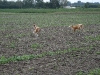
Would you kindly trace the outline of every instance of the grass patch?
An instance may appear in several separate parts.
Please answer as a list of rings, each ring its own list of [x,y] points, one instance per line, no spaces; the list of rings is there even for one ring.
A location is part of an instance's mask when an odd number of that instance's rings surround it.
[[[27,35],[23,33],[16,35],[19,37],[25,37]]]
[[[13,35],[12,34],[9,34],[5,35],[5,38],[13,37]]]
[[[31,35],[28,33],[29,34],[21,33],[19,34],[8,34],[4,36],[5,38],[14,37],[23,37]]]
[[[16,43],[14,42],[10,42],[12,43],[8,43],[10,44],[6,47],[11,48],[15,48],[16,47]]]
[[[83,8],[69,9],[59,8],[61,9],[35,9],[29,8],[31,9],[0,9],[0,12],[4,12],[17,13],[47,13],[60,12],[75,12],[73,13],[78,12],[82,11],[80,12],[93,12],[97,11],[100,12],[100,8],[94,8],[96,9],[92,8],[88,8],[88,9]],[[79,10],[80,10],[80,11],[79,11]]]
[[[87,41],[90,40],[96,41],[94,40],[100,41],[100,35],[94,37],[92,36],[86,36],[85,38]]]
[[[33,45],[32,43],[31,48],[36,49],[40,48],[41,46],[42,48],[42,45],[37,43],[34,44]]]
[[[97,9],[0,9],[1,10],[0,13],[0,30],[8,30],[25,28],[32,28],[32,26],[35,22],[38,26],[42,27],[55,26],[67,26],[79,23],[81,23],[85,25],[96,24],[100,24],[100,17],[99,13],[100,9],[97,10]],[[27,11],[27,12],[31,11],[35,11],[37,10],[37,12],[35,13],[8,13],[9,11],[12,12]],[[48,11],[47,15],[46,13],[37,13],[40,11]],[[49,13],[51,12],[57,12],[55,13]],[[98,12],[94,14],[94,13],[91,12]],[[5,12],[7,13],[4,13]]]
[[[100,52],[96,52],[96,54],[100,55]]]
[[[89,49],[93,47],[85,47],[83,48],[73,48],[66,50],[61,50],[53,52],[49,51],[50,52],[45,52],[40,54],[34,55],[33,54],[29,55],[15,56],[14,56],[7,58],[4,56],[0,57],[0,64],[5,64],[11,62],[15,62],[19,61],[28,60],[35,58],[41,58],[47,56],[52,56],[60,54],[63,54],[74,51],[78,51],[86,49]],[[36,48],[37,48],[37,47],[36,46]]]
[[[100,75],[100,68],[98,68],[96,69],[90,70],[88,73],[88,74],[81,72],[81,71],[75,75]]]

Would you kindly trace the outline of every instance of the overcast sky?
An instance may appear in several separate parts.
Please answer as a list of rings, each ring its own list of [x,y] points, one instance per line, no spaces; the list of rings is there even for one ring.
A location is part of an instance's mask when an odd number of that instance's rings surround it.
[[[100,0],[67,0],[70,1],[72,3],[79,1],[84,2],[99,2],[100,4]],[[51,1],[49,0],[42,0],[45,2]],[[18,1],[16,0],[6,0],[9,1]]]
[[[72,3],[79,1],[84,2],[99,2],[100,4],[100,0],[67,0],[70,1]],[[51,1],[49,0],[43,0],[46,1]]]

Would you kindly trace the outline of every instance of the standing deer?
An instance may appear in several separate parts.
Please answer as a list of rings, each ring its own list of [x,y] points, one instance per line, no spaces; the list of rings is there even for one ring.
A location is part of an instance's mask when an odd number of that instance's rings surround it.
[[[35,23],[33,26],[34,27],[33,30],[34,28],[33,32],[38,38],[39,33],[41,30],[40,26],[39,28]]]

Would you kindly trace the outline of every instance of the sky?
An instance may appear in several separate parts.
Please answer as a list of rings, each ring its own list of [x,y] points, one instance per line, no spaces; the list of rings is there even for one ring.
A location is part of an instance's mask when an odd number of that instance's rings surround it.
[[[72,3],[79,1],[84,2],[94,2],[92,3],[96,2],[99,2],[100,4],[100,0],[67,0],[70,1]],[[51,1],[49,0],[42,0],[45,2]],[[18,1],[16,0],[6,0],[9,1]]]
[[[72,3],[79,1],[84,2],[99,2],[100,4],[100,0],[67,0],[70,1]],[[44,2],[51,1],[49,0],[44,0]]]

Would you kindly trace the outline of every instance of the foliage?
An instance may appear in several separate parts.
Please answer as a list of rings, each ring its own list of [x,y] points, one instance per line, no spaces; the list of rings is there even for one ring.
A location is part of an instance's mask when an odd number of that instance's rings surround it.
[[[87,8],[99,8],[100,7],[100,3],[99,5],[97,4],[93,4],[88,2],[86,3],[85,3],[84,7]]]
[[[84,3],[80,1],[79,1],[76,3],[77,2],[73,3],[72,3],[66,0],[50,0],[50,2],[43,2],[43,0],[22,0],[24,1],[19,0],[15,1],[17,2],[13,1],[1,0],[0,3],[0,8],[4,9],[7,8],[11,8],[9,9],[15,8],[13,9],[17,9],[21,8],[19,9],[26,8],[53,8],[54,9],[66,6],[70,6],[79,7],[92,8],[100,8],[100,4],[98,3],[91,3],[87,2],[89,3]]]
[[[92,46],[91,48],[89,47],[86,47],[82,48],[70,48],[67,50],[60,50],[53,52],[55,51],[44,52],[40,54],[34,55],[35,54],[26,55],[18,56],[14,56],[7,58],[5,56],[1,56],[0,59],[0,64],[5,64],[11,62],[15,62],[19,61],[28,60],[35,58],[40,58],[45,56],[49,56],[47,55],[51,56],[60,54],[64,54],[69,52],[78,51],[86,49],[92,49]],[[32,46],[35,48],[39,47],[35,44]]]
[[[12,8],[10,9],[15,8],[59,8],[60,6],[58,0],[54,0],[51,2],[46,2],[46,3],[42,1],[44,0],[25,0],[21,1],[19,0],[15,2],[13,1],[0,1],[0,8],[4,9],[7,8]]]
[[[37,43],[36,44],[32,44],[31,47],[31,48],[36,49],[42,46],[43,45],[41,45]]]
[[[96,54],[100,55],[100,52],[96,52]]]
[[[59,2],[58,0],[50,0],[51,8],[59,8],[60,7]]]
[[[100,24],[99,19],[100,21],[100,14],[99,16],[100,10],[100,9],[0,9],[0,28],[1,30],[8,29],[8,30],[11,29],[27,28],[32,28],[30,27],[34,24],[32,23],[35,23],[41,27],[54,26],[61,26],[61,25],[63,26],[75,24],[77,23],[81,23],[85,25],[96,24]]]
[[[84,37],[87,39],[85,40],[91,40],[95,41],[96,40],[100,41],[100,35],[96,36],[92,37],[94,36],[88,36]]]
[[[75,75],[99,75],[100,75],[100,68],[95,69],[91,70],[87,73],[89,74],[87,74],[81,71]]]
[[[62,8],[58,9],[35,9],[29,8],[31,9],[0,9],[0,12],[4,12],[17,13],[52,13],[56,12],[67,13],[79,13],[77,12],[82,13],[89,13],[87,14],[92,13],[100,13],[100,9],[98,8],[91,8],[85,9],[87,8],[82,8],[70,9],[66,9]]]

